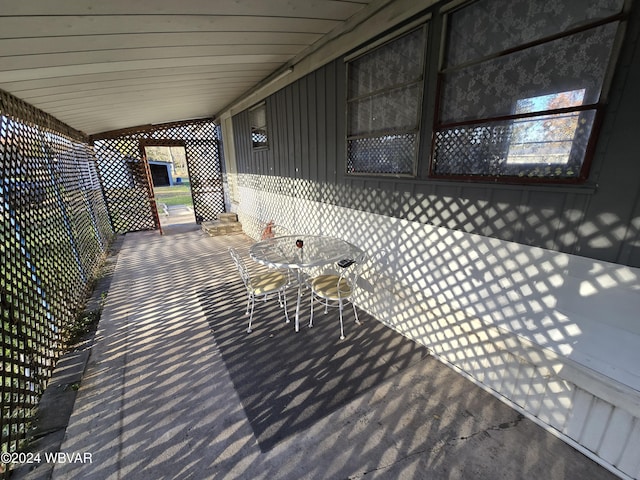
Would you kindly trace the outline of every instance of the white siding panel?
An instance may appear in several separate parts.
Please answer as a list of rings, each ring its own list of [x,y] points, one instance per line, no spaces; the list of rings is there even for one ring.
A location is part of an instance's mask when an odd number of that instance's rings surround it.
[[[577,387],[574,394],[572,410],[566,426],[563,433],[576,440],[579,440],[580,438],[590,412],[592,403],[594,399],[593,395]]]
[[[513,402],[521,407],[525,406],[527,397],[531,388],[531,384],[532,380],[537,373],[535,368],[528,364],[522,363],[519,372],[519,377],[516,382],[514,390],[511,399]]]
[[[609,422],[600,448],[598,452],[599,456],[611,463],[615,465],[619,461],[634,423],[632,415],[620,408],[615,408]]]
[[[595,399],[591,409],[590,414],[587,418],[582,435],[580,439],[580,443],[593,452],[597,452],[602,442],[612,411],[612,406],[601,399]]]
[[[533,379],[531,385],[527,399],[526,398],[525,409],[531,413],[535,416],[537,416],[541,410],[542,404],[546,390],[546,379],[544,376],[540,376]]]
[[[507,352],[504,352],[508,355],[504,355],[508,361],[505,372],[500,391],[500,393],[508,398],[513,398],[515,390],[516,390],[518,381],[520,377],[520,363],[517,358]]]
[[[563,430],[568,418],[572,400],[574,388],[570,383],[556,377],[552,377],[547,384],[547,388],[541,405],[541,409],[538,416],[542,421],[561,431]]]
[[[635,418],[632,430],[629,436],[621,457],[617,465],[619,469],[635,478],[640,478],[640,419]]]

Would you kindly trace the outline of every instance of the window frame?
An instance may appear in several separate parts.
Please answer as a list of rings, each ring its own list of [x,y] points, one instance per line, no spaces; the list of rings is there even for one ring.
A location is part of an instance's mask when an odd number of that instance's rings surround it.
[[[389,34],[370,43],[344,58],[345,66],[345,140],[345,160],[344,169],[346,176],[367,176],[399,178],[416,178],[418,173],[418,166],[420,157],[421,133],[424,100],[426,95],[425,88],[427,80],[426,68],[427,62],[428,40],[430,13],[413,21]],[[353,97],[349,97],[350,73],[350,63],[372,54],[381,48],[417,30],[421,30],[422,34],[421,57],[421,73],[418,79],[410,82],[400,83],[384,88],[373,90],[367,94]],[[350,105],[358,101],[414,85],[418,88],[415,126],[411,129],[390,127],[385,130],[364,134],[352,134],[350,130],[351,110]],[[352,171],[349,166],[352,161],[350,157],[349,147],[350,141],[357,139],[391,137],[405,134],[415,134],[415,143],[411,172]]]
[[[248,109],[250,133],[250,137],[253,151],[269,150],[269,132],[268,125],[266,101],[262,101]],[[254,112],[259,110],[263,110],[264,118],[264,125],[258,125],[254,120]],[[253,137],[261,133],[265,136],[265,142],[256,142]]]
[[[449,180],[480,183],[553,184],[583,184],[588,180],[606,106],[610,83],[616,66],[625,29],[629,2],[624,0],[621,12],[550,35],[487,55],[475,58],[471,61],[454,66],[450,68],[445,67],[448,42],[449,16],[473,4],[474,0],[453,2],[441,8],[442,25],[440,32],[441,40],[433,122],[431,146],[428,156],[428,178],[436,180]],[[441,120],[441,107],[446,73],[474,66],[480,66],[496,59],[520,52],[525,52],[542,45],[548,45],[553,41],[565,38],[616,22],[619,23],[613,36],[612,44],[607,63],[603,67],[604,72],[600,86],[600,93],[597,101],[577,106],[518,113],[514,109],[509,115],[479,116],[467,120],[445,122]],[[585,147],[579,172],[576,176],[555,176],[551,175],[525,176],[516,174],[438,173],[436,167],[437,134],[453,128],[473,125],[489,127],[500,122],[522,122],[536,117],[541,120],[548,115],[575,114],[579,117],[584,112],[593,112],[593,120]],[[576,127],[571,146],[576,145]]]

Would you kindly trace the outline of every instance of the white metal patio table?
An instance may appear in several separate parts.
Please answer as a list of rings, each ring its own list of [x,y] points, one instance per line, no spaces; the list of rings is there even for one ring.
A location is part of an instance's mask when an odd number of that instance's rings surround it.
[[[295,331],[299,332],[299,316],[303,285],[303,272],[305,268],[319,267],[332,264],[344,259],[354,259],[359,255],[363,253],[361,249],[346,241],[335,237],[325,236],[299,235],[292,235],[266,239],[252,245],[249,252],[252,259],[261,264],[277,268],[287,268],[296,271],[298,282],[298,294],[295,318]]]

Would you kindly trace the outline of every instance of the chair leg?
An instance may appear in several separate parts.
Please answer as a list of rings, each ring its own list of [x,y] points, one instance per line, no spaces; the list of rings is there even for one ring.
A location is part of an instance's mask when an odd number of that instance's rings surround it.
[[[251,296],[251,309],[249,322],[248,326],[247,333],[251,333],[252,331],[251,327],[252,325],[252,319],[254,310],[255,302],[255,297],[253,296]]]
[[[340,339],[342,340],[345,338],[343,328],[343,304],[342,300],[339,300],[339,307],[340,327],[340,332],[341,334]]]
[[[314,296],[312,291],[311,296],[311,309],[309,325],[308,325],[310,328],[313,327],[313,323],[314,305]]]
[[[283,289],[282,294],[284,301],[284,307],[286,320],[286,324],[290,322],[288,315],[287,304],[286,294],[286,290],[285,292]]]
[[[352,301],[352,306],[354,311],[355,319],[355,323],[359,325],[361,324],[358,318],[358,317],[356,309],[355,304],[354,305]]]

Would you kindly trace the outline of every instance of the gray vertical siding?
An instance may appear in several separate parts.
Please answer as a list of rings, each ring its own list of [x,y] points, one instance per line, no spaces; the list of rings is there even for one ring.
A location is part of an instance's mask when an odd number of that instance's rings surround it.
[[[638,364],[638,270],[623,266],[640,267],[640,165],[634,140],[640,133],[640,97],[635,90],[640,78],[640,52],[636,52],[640,19],[636,0],[612,86],[588,181],[583,185],[517,185],[435,180],[427,177],[434,106],[427,101],[423,107],[417,179],[386,176],[353,176],[345,174],[345,64],[340,58],[266,98],[271,146],[267,151],[252,152],[247,111],[232,117],[236,145],[239,189],[238,211],[251,236],[258,238],[262,222],[273,217],[292,232],[309,232],[340,236],[370,251],[387,247],[392,262],[372,290],[362,289],[356,303],[383,323],[431,349],[434,355],[472,380],[623,478],[640,478],[637,454],[640,443],[640,416],[637,377],[630,365]],[[436,58],[427,59],[425,99],[434,99]]]
[[[334,61],[266,98],[270,146],[268,150],[252,151],[247,110],[232,117],[239,174],[263,175],[277,177],[276,185],[294,179],[308,181],[309,188],[297,189],[295,196],[384,215],[578,255],[631,266],[640,266],[640,163],[635,140],[640,133],[640,98],[636,86],[640,80],[640,52],[636,47],[640,22],[639,8],[635,1],[609,96],[609,103],[596,148],[589,181],[584,185],[499,185],[478,182],[468,183],[428,179],[427,175],[433,110],[428,101],[434,96],[436,58],[428,58],[426,86],[417,178],[412,179],[375,176],[353,176],[345,174],[346,143],[345,138],[345,64],[341,59]]]

